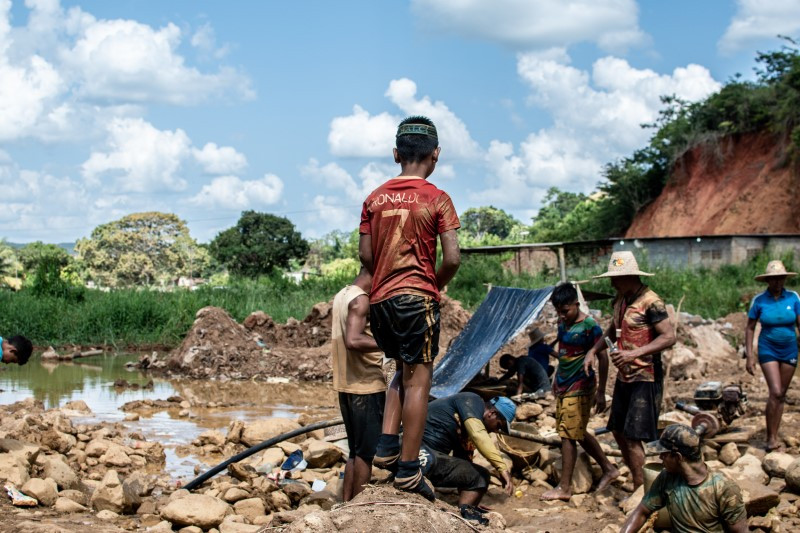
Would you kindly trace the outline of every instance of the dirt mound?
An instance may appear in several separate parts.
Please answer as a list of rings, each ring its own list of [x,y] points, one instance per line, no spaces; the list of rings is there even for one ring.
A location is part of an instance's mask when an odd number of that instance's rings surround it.
[[[245,319],[242,324],[246,329],[259,336],[261,341],[269,348],[294,348],[322,346],[330,340],[332,320],[332,302],[321,302],[314,305],[309,313],[302,322],[290,317],[285,324],[276,324],[272,318],[263,311],[255,311]]]
[[[442,294],[440,302],[440,317],[439,360],[446,352],[448,347],[452,341],[463,329],[471,317],[471,313],[463,308],[460,301],[451,298]]]
[[[417,495],[406,494],[385,486],[368,486],[365,490],[349,502],[326,511],[317,511],[306,515],[301,519],[295,521],[284,531],[288,533],[313,532],[356,532],[369,531],[375,533],[386,533],[402,531],[436,531],[440,533],[470,533],[478,530],[461,518],[458,509],[439,500],[434,503],[429,502]],[[490,526],[479,530],[486,532],[505,530],[504,519],[497,513],[490,513]]]
[[[787,161],[786,146],[769,133],[759,133],[727,138],[699,146],[689,151],[676,163],[669,181],[657,199],[636,215],[625,236],[625,238],[706,235],[772,233],[800,233],[800,219],[797,215],[796,207],[800,201],[800,175],[794,165]]]
[[[269,368],[268,361],[264,356],[264,350],[257,343],[252,333],[232,319],[225,310],[215,307],[204,307],[197,312],[195,321],[191,329],[179,347],[171,353],[166,362],[166,369],[195,378],[206,378],[216,376],[225,376],[235,379],[247,378],[265,371]]]

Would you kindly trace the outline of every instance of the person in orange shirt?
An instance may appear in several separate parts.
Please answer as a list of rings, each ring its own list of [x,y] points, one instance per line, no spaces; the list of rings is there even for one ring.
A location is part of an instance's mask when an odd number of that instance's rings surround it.
[[[375,465],[396,470],[395,487],[401,490],[416,492],[432,500],[435,494],[423,478],[418,457],[425,424],[434,360],[438,353],[440,292],[455,274],[461,262],[456,231],[460,223],[450,197],[426,179],[434,172],[440,153],[436,127],[429,118],[415,116],[403,120],[398,127],[394,155],[395,162],[401,165],[401,174],[385,182],[365,199],[361,215],[359,253],[362,262],[373,275],[370,297],[370,319],[375,340],[387,357],[397,360],[398,369],[388,389],[382,431],[375,457]],[[442,242],[442,262],[436,270],[437,236]],[[401,421],[403,428],[402,450],[398,439]]]

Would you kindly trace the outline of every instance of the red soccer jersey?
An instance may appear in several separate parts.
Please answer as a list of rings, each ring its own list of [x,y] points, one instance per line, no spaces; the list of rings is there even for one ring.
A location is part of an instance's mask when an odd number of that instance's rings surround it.
[[[439,292],[436,282],[435,271],[437,236],[447,231],[459,228],[460,223],[450,197],[425,179],[400,177],[388,180],[369,195],[363,204],[360,227],[360,234],[371,234],[374,271],[370,296],[370,303],[380,302],[398,294],[418,294],[439,300]]]

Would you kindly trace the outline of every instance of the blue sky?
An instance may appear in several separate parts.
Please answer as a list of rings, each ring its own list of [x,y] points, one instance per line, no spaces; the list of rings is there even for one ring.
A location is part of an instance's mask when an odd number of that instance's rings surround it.
[[[736,73],[751,77],[756,51],[780,47],[776,34],[800,36],[800,3],[793,0],[684,1],[582,0],[457,0],[272,2],[0,0],[0,235],[13,242],[64,242],[87,236],[95,226],[137,211],[172,211],[188,222],[193,236],[203,243],[234,224],[244,209],[287,215],[308,238],[356,226],[362,198],[381,182],[399,172],[390,155],[396,122],[410,114],[427,114],[438,124],[443,151],[433,182],[450,193],[459,212],[490,203],[529,223],[549,186],[586,193],[596,188],[602,166],[646,144],[649,134],[638,126],[657,117],[660,94],[676,94],[688,100],[702,99]]]

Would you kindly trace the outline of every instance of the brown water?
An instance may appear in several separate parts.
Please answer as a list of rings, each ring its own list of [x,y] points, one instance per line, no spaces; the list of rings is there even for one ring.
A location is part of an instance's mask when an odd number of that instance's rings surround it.
[[[301,383],[224,382],[209,381],[205,382],[157,379],[139,371],[126,369],[125,363],[138,360],[136,355],[106,355],[87,358],[79,362],[51,364],[34,357],[26,366],[4,365],[0,370],[0,403],[9,404],[32,396],[43,402],[47,408],[59,407],[70,401],[82,399],[92,409],[92,415],[75,422],[122,422],[132,431],[139,431],[149,440],[154,440],[164,444],[167,460],[167,471],[175,478],[192,478],[198,459],[193,457],[179,457],[175,452],[176,447],[190,443],[201,433],[209,429],[220,430],[224,435],[231,421],[238,419],[247,421],[265,417],[297,418],[303,413],[338,415],[335,397],[329,384]],[[197,403],[222,402],[232,406],[221,408],[190,408],[190,417],[178,417],[175,412],[159,411],[134,422],[123,421],[125,414],[119,408],[130,400],[165,399],[174,395],[195,399]],[[120,389],[113,386],[114,380],[124,379],[133,384],[145,385],[152,378],[152,389]]]

